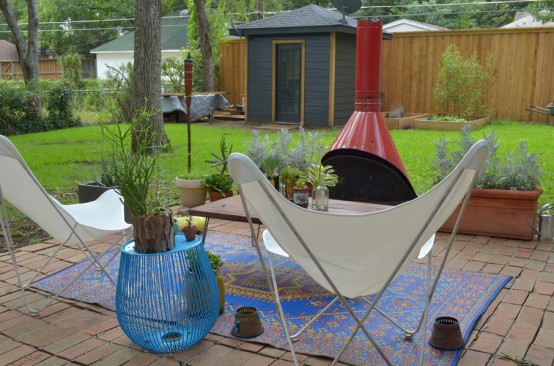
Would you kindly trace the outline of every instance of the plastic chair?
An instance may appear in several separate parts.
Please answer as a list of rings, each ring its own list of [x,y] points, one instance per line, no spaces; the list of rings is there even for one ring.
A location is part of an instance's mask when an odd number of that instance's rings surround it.
[[[25,305],[32,315],[36,315],[60,296],[85,272],[94,265],[110,279],[111,283],[115,286],[115,282],[107,272],[104,265],[99,262],[99,258],[112,248],[117,243],[125,239],[125,233],[132,226],[124,221],[124,208],[121,196],[114,190],[108,190],[95,201],[81,204],[64,205],[48,194],[35,177],[11,141],[4,136],[0,135],[0,201],[1,205],[0,224],[6,242],[6,246],[11,256],[18,284],[21,290]],[[34,271],[31,279],[24,284],[21,277],[10,231],[5,201],[10,203],[40,226],[51,236],[61,244],[50,254],[40,268]],[[33,308],[29,301],[26,290],[37,277],[60,251],[65,245],[76,245],[90,261],[89,265],[77,276],[64,287],[47,299],[43,305],[37,308]],[[85,242],[101,239],[112,234],[117,234],[121,235],[105,252],[96,256]]]
[[[333,365],[337,362],[360,329],[388,365],[392,363],[375,341],[364,323],[379,301],[388,286],[415,257],[422,258],[427,256],[427,294],[423,313],[415,330],[405,333],[416,332],[427,322],[428,307],[470,195],[470,191],[488,155],[488,148],[485,141],[478,141],[468,152],[462,160],[450,174],[426,193],[410,201],[379,211],[360,214],[350,214],[314,211],[302,208],[290,202],[274,189],[265,177],[248,157],[242,154],[234,153],[229,156],[229,169],[240,194],[258,254],[270,288],[274,295],[274,302],[295,363],[298,364],[292,341],[278,295],[278,291],[271,260],[269,271],[266,265],[251,218],[250,209],[254,210],[272,236],[265,236],[275,253],[276,246],[304,269],[315,281],[334,294],[351,315],[357,326],[336,356]],[[463,200],[462,206],[435,279],[431,281],[431,254],[434,234]],[[365,313],[360,317],[355,314],[345,298],[374,295]],[[420,358],[422,364],[426,326],[423,330]]]

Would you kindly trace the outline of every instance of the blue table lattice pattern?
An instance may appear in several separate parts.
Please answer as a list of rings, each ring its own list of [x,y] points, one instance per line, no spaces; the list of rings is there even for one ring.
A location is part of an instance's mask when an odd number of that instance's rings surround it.
[[[216,280],[203,246],[198,236],[194,241],[186,242],[183,235],[179,233],[176,237],[175,249],[169,252],[153,254],[139,254],[134,251],[134,242],[130,241],[124,244],[121,250],[120,266],[116,294],[116,308],[117,318],[125,334],[136,344],[153,353],[173,353],[190,348],[204,338],[214,324],[219,313],[219,295]]]

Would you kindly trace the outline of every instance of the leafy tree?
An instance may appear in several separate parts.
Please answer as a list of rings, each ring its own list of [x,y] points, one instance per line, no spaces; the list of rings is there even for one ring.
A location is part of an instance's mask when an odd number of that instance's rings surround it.
[[[38,29],[39,27],[37,9],[37,0],[27,0],[27,39],[25,39],[23,30],[19,27],[17,15],[7,0],[0,0],[0,9],[12,33],[16,46],[25,84],[32,94],[28,99],[29,103],[29,110],[37,116],[41,116],[41,99],[38,93],[39,81],[38,54]]]
[[[541,0],[543,1],[538,1],[529,5],[529,10],[534,14],[536,18],[544,22],[554,21],[554,0]]]
[[[135,0],[122,0],[116,1],[94,0],[41,0],[39,12],[39,16],[43,24],[41,36],[42,45],[48,47],[58,54],[63,54],[71,49],[75,49],[81,56],[90,57],[89,51],[129,31],[134,30],[134,10]],[[172,13],[177,9],[183,7],[182,1],[174,0],[163,0],[162,14],[167,15]]]
[[[94,48],[115,38],[119,35],[133,29],[134,23],[133,19],[134,13],[134,0],[107,1],[101,0],[70,0],[66,1],[54,0],[41,0],[40,15],[41,21],[45,23],[41,37],[41,41],[44,46],[48,47],[58,54],[63,54],[71,49],[75,49],[80,55],[90,57],[89,51]],[[108,21],[108,19],[127,19],[129,20]]]
[[[68,52],[61,57],[62,66],[63,68],[63,77],[65,80],[71,87],[76,88],[80,87],[81,83],[81,71],[82,65],[81,56],[75,52]]]

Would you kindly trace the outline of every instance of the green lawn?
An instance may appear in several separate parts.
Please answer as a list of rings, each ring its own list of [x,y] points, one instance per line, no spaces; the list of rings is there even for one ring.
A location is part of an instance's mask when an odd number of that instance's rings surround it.
[[[90,181],[94,173],[99,174],[101,170],[99,165],[104,145],[99,126],[87,126],[76,128],[10,137],[19,150],[38,179],[47,190],[67,202],[75,200],[76,183]],[[554,202],[554,151],[553,126],[549,125],[522,124],[515,122],[495,122],[471,134],[477,137],[492,130],[496,131],[500,146],[499,155],[504,155],[516,147],[520,139],[528,140],[530,151],[540,154],[543,167],[542,187],[544,191],[540,203]],[[454,140],[458,138],[458,132],[447,132],[412,130],[392,131],[392,135],[413,185],[419,194],[425,192],[432,184],[430,171],[435,151],[433,141],[441,136]],[[233,151],[246,152],[245,142],[250,140],[250,130],[243,128],[224,127],[218,124],[196,123],[192,125],[193,175],[203,175],[214,171],[204,161],[210,157],[210,152],[217,152],[221,136],[225,134],[228,145],[233,144]],[[186,140],[186,124],[166,124],[166,130],[173,146],[173,152],[163,154],[161,161],[163,179],[170,183],[169,187],[173,189],[173,178],[186,172],[187,157]],[[339,129],[321,130],[322,140],[326,145],[331,144],[338,133]],[[263,134],[275,135],[276,133],[262,131]]]

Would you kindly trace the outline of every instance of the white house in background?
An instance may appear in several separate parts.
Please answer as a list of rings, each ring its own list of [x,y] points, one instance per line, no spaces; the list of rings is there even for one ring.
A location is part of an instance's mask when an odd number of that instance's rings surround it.
[[[96,55],[97,76],[101,79],[105,79],[106,75],[109,70],[108,66],[116,68],[121,65],[129,62],[133,63],[134,51],[134,31],[133,31],[100,46],[89,52]],[[168,17],[162,19],[162,24],[161,47],[162,58],[171,56],[178,57],[181,55],[181,50],[186,48],[188,41],[187,32],[187,28],[189,20],[189,14],[182,16]]]
[[[449,30],[446,28],[430,24],[420,22],[408,19],[400,19],[383,25],[383,31],[388,33],[411,32],[428,31],[432,31]]]
[[[554,22],[549,22],[543,23],[540,21],[535,19],[534,15],[524,12],[517,12],[514,21],[501,27],[502,28],[514,28],[537,27],[554,27]]]

